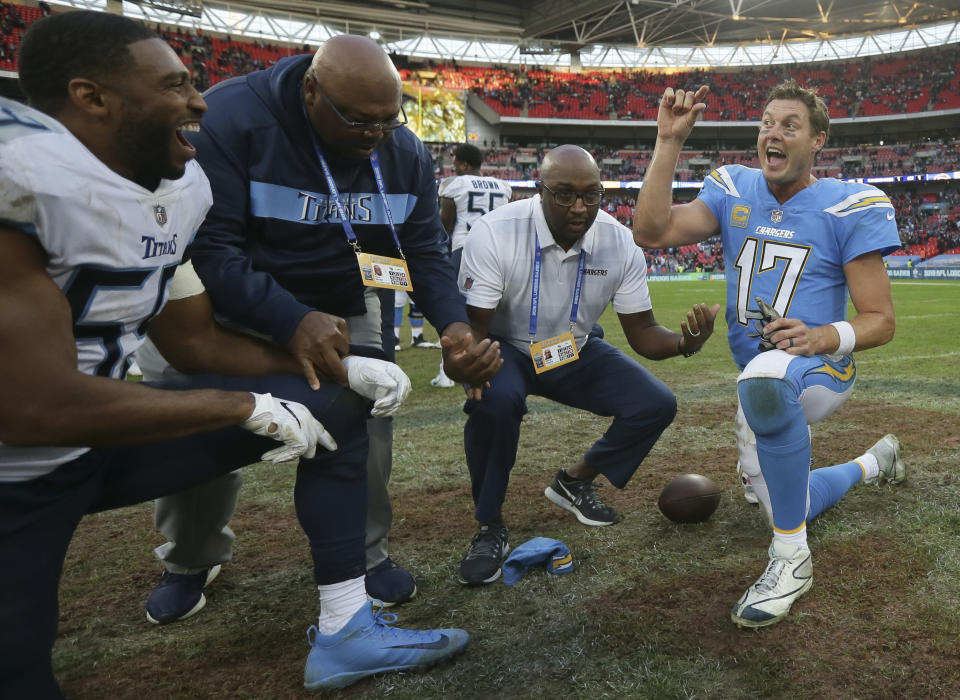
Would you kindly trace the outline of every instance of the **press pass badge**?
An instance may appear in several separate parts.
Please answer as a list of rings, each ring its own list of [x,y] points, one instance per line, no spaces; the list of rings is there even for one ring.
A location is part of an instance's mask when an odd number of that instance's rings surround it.
[[[567,333],[534,343],[529,346],[536,374],[543,373],[577,360],[578,354],[575,340],[572,331]]]
[[[402,259],[357,252],[356,254],[362,277],[362,281],[365,286],[385,288],[411,292],[413,289],[406,261]]]
[[[542,253],[538,239],[534,237],[535,247],[532,271],[530,317],[529,332],[531,356],[537,375],[577,360],[579,356],[573,332],[576,324],[585,267],[585,252],[581,250],[578,257],[578,267],[569,319],[570,329],[567,333],[555,336],[539,342],[534,342],[538,324]]]

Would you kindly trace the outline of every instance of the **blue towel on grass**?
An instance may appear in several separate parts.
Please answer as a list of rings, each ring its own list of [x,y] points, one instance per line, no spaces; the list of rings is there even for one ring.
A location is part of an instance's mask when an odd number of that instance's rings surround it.
[[[535,566],[545,565],[548,573],[557,575],[573,572],[572,554],[566,545],[558,540],[541,537],[535,537],[513,549],[503,564],[503,580],[506,585],[513,585],[519,581],[525,573]]]

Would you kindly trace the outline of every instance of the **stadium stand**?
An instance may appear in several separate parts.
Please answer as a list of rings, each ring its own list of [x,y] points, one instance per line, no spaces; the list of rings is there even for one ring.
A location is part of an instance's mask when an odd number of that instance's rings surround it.
[[[644,70],[567,72],[534,67],[468,66],[402,61],[401,76],[409,84],[469,90],[501,115],[547,119],[654,120],[660,96],[667,85],[711,85],[705,120],[756,120],[765,95],[774,84],[789,76],[818,89],[835,117],[901,115],[960,108],[960,48],[954,45],[854,61],[752,69],[675,72],[669,75]],[[933,193],[889,188],[905,248],[888,259],[922,264],[939,256],[960,255],[960,189],[950,181]],[[821,154],[813,173],[819,177],[859,178],[892,176],[918,172],[960,171],[960,141],[933,141],[827,148]],[[224,79],[267,67],[285,56],[315,50],[310,46],[295,47],[205,35],[202,31],[156,25],[155,30],[174,47],[193,74],[193,83],[202,90]],[[539,176],[539,164],[549,145],[517,147],[493,145],[486,149],[484,172],[508,180],[533,180]],[[719,239],[702,244],[663,251],[648,251],[648,263],[654,272],[721,269],[722,253]],[[16,71],[16,49],[27,26],[44,15],[40,7],[0,2],[0,70]],[[679,181],[698,182],[714,167],[734,163],[757,167],[757,153],[741,150],[689,150],[682,152],[676,175]],[[601,165],[604,180],[637,181],[644,177],[651,155],[650,150],[588,146]],[[614,217],[630,227],[635,201],[620,191],[609,193],[603,207]],[[452,175],[451,145],[433,145],[439,177]]]

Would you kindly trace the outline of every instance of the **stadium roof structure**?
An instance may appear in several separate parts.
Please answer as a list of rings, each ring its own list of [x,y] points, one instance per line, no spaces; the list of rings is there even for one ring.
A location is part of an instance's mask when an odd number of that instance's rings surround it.
[[[924,48],[960,42],[960,0],[319,0],[235,0],[228,2],[205,0],[129,0],[123,3],[124,13],[148,20],[273,41],[315,45],[338,33],[370,34],[392,52],[413,57],[486,63],[609,68],[644,68],[657,69],[760,65],[838,60]],[[76,7],[106,8],[108,0],[51,0]]]

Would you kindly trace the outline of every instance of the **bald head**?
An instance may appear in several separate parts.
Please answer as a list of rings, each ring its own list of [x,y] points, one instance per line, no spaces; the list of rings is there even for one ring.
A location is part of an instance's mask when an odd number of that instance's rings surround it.
[[[600,180],[600,170],[592,155],[581,147],[574,145],[561,145],[548,152],[542,161],[541,170],[541,179],[549,184],[554,183],[566,183],[579,180],[590,179]]]
[[[556,242],[567,250],[581,238],[593,223],[599,211],[599,194],[603,195],[599,169],[592,155],[577,145],[562,145],[548,152],[543,160],[540,171],[541,181],[538,187],[544,217]],[[593,203],[588,205],[584,199],[588,199]],[[573,202],[568,201],[572,194]]]
[[[383,97],[398,96],[402,88],[400,76],[389,57],[376,42],[364,36],[352,35],[338,35],[325,42],[316,53],[311,64],[311,70],[328,92],[336,94],[344,90],[355,91],[354,94],[361,93],[367,96],[377,95]]]
[[[366,159],[382,143],[392,137],[392,130],[382,126],[397,122],[402,107],[402,84],[399,74],[388,56],[378,44],[366,37],[353,35],[339,35],[328,40],[317,52],[303,78],[304,106],[315,131],[323,143],[325,151],[350,159]]]

